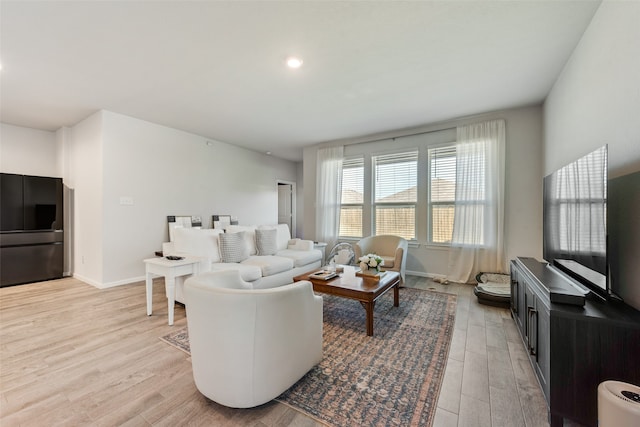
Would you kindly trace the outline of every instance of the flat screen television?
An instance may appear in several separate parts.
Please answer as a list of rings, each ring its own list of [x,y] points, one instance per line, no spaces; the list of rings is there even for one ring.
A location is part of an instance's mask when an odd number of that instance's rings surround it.
[[[578,281],[599,296],[605,298],[609,295],[607,252],[607,161],[608,147],[604,145],[596,150],[548,175],[544,178],[543,201],[543,255],[544,259]]]

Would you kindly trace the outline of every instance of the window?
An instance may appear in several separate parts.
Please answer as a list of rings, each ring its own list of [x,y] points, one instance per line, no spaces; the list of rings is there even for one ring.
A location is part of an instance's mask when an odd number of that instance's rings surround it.
[[[342,191],[341,200],[339,235],[341,237],[363,237],[363,220],[364,184],[364,167],[363,157],[351,159],[344,159],[343,164]]]
[[[459,246],[479,248],[492,248],[493,237],[501,235],[497,231],[499,215],[497,203],[503,199],[502,186],[494,176],[501,178],[504,165],[498,166],[504,148],[494,147],[501,137],[492,133],[477,140],[462,134],[461,141],[457,141],[458,127],[377,141],[371,146],[356,144],[346,151],[349,155],[343,163],[343,181],[339,238],[356,239],[364,236],[388,234],[402,236],[414,245],[418,242],[436,246]],[[375,154],[366,154],[380,147],[389,147],[393,150]],[[486,126],[493,132],[493,124],[480,124]]]
[[[375,235],[390,234],[397,235],[409,240],[416,240],[415,216],[417,201],[417,172],[418,150],[408,152],[383,155],[373,157],[374,191],[374,199],[373,204],[375,219]]]
[[[455,146],[447,146],[438,148],[429,149],[429,165],[430,171],[429,178],[428,217],[429,229],[429,242],[439,244],[449,244],[452,240],[455,205],[456,173],[456,150]]]

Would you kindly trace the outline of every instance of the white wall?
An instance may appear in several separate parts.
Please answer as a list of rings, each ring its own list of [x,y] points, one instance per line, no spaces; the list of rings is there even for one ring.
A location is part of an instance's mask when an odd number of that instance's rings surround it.
[[[468,118],[430,125],[408,131],[389,132],[384,135],[369,137],[369,141],[421,132],[433,132],[423,136],[397,139],[394,143],[394,148],[401,144],[414,147],[418,140],[425,140],[430,144],[455,141],[455,130],[440,130],[454,127],[457,125],[502,118],[506,120],[506,169],[505,242],[507,259],[512,259],[517,256],[541,257],[542,249],[542,111],[540,106],[533,106],[488,113]],[[410,247],[407,262],[407,272],[419,275],[447,275],[446,267],[448,263],[448,248],[433,246],[426,244],[427,231],[418,224],[418,243]],[[316,152],[318,148],[330,143],[304,149],[304,210],[305,214],[304,233],[308,239],[315,235]],[[338,141],[329,144],[345,144],[345,155],[373,153],[390,149],[387,142]],[[426,215],[426,206],[418,206],[417,212]]]
[[[62,168],[57,153],[56,134],[52,132],[33,129],[0,123],[0,171],[4,173],[12,173],[24,175],[55,177],[62,177]]]
[[[640,169],[640,2],[603,1],[591,22],[544,103],[545,134],[544,139],[544,175],[548,174],[605,144],[609,144],[609,171],[611,177],[623,175]]]
[[[304,236],[305,211],[304,210],[304,173],[303,162],[297,162],[296,165],[297,166],[296,179],[297,184],[296,189],[296,232],[295,236],[299,238],[310,239],[310,238]]]
[[[63,179],[66,186],[73,190],[74,198],[74,208],[72,216],[73,226],[73,276],[95,286],[101,286],[104,268],[103,264],[104,254],[103,246],[104,236],[108,232],[103,223],[104,215],[102,207],[104,178],[103,171],[103,136],[104,116],[102,112],[97,112],[67,131],[59,132],[61,138],[67,138],[63,143],[65,153],[66,173]]]
[[[277,222],[277,180],[296,181],[297,163],[276,158],[160,125],[105,111],[103,115],[103,155],[104,179],[102,205],[104,234],[103,239],[103,274],[99,281],[103,287],[141,279],[144,272],[142,260],[151,257],[168,238],[166,216],[171,215],[201,215],[204,227],[211,227],[211,214],[230,214],[238,217],[240,224],[273,224]],[[133,198],[133,205],[120,205],[121,197]]]

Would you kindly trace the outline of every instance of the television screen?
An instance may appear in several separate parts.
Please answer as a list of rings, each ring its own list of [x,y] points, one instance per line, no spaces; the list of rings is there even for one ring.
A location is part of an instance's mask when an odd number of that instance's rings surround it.
[[[561,269],[600,295],[606,295],[607,290],[607,150],[606,145],[571,163],[544,178],[543,247],[543,255],[545,260]]]

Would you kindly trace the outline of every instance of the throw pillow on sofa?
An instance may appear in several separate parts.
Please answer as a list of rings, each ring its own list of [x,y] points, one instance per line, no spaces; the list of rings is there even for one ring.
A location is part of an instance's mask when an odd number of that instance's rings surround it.
[[[275,255],[278,249],[277,244],[277,229],[256,229],[255,233],[256,235],[256,243],[257,251],[258,255]]]
[[[239,232],[235,233],[224,233],[219,235],[220,254],[222,262],[227,263],[237,263],[243,261],[249,257],[249,251],[244,238],[245,232]]]
[[[279,224],[275,225],[264,225],[258,226],[258,229],[276,229],[277,233],[276,241],[278,250],[282,250],[287,249],[288,242],[291,238],[290,230],[287,224]]]
[[[243,226],[237,225],[230,225],[225,228],[225,233],[233,233],[244,232],[244,237],[248,250],[248,254],[249,256],[257,254],[257,250],[255,240],[255,231],[257,227],[254,225]]]

